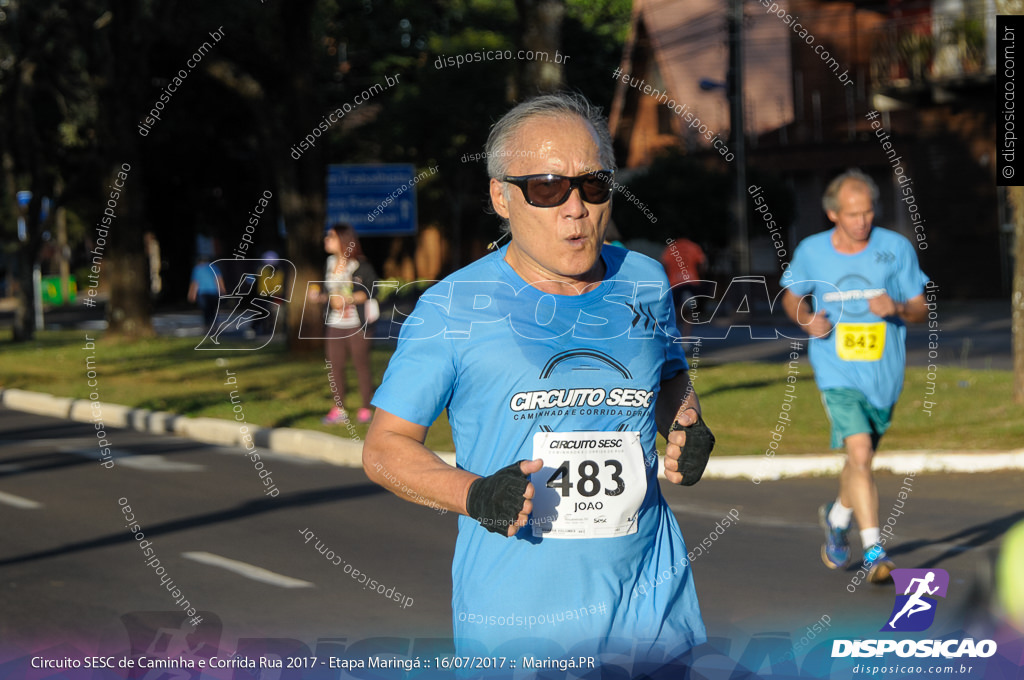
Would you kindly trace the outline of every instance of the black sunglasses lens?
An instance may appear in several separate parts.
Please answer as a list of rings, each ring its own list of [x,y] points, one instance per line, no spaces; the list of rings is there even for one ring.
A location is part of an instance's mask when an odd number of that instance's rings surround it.
[[[610,197],[612,189],[611,177],[604,173],[593,173],[572,178],[555,175],[544,175],[518,179],[523,182],[522,186],[527,202],[536,207],[554,207],[562,204],[568,200],[571,190],[575,187],[579,187],[582,200],[592,204],[605,203]]]
[[[566,199],[570,186],[570,179],[557,177],[530,178],[527,182],[526,196],[533,205],[540,207],[549,207],[558,205]]]
[[[589,175],[582,181],[581,190],[583,200],[593,204],[606,202],[609,198],[611,193],[611,185],[610,178],[605,175]]]

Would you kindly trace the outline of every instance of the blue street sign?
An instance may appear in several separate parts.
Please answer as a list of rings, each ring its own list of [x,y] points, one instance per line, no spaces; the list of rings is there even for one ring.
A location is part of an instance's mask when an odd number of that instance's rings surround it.
[[[29,204],[33,195],[32,191],[18,191],[16,195],[17,202],[20,208],[26,208]]]
[[[412,164],[328,165],[327,182],[327,228],[338,222],[350,223],[361,236],[391,236],[416,234],[417,229],[416,195],[414,182],[415,169]]]

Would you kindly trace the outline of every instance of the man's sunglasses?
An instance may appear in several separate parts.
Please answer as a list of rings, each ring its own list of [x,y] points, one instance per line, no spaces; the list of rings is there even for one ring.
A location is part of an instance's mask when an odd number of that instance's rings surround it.
[[[572,177],[550,174],[542,174],[504,177],[503,180],[520,188],[528,204],[537,207],[556,207],[565,203],[568,199],[573,189],[578,189],[582,200],[592,204],[600,204],[610,200],[612,189],[612,173],[606,170]]]

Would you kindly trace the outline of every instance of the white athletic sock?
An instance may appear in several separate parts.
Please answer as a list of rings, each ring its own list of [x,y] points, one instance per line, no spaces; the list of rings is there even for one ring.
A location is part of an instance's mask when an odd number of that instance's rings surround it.
[[[854,509],[843,506],[839,499],[837,498],[830,511],[828,518],[829,523],[838,528],[845,529],[849,527]]]
[[[879,542],[880,536],[880,529],[877,527],[873,527],[860,530],[862,545],[865,551],[867,550]]]

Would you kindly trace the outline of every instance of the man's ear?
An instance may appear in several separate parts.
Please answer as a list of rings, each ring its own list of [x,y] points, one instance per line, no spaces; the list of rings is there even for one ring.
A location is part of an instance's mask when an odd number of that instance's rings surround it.
[[[837,212],[832,210],[827,210],[826,214],[828,218],[833,224],[837,224],[839,220],[839,216]]]
[[[508,202],[505,196],[503,182],[495,178],[491,178],[489,188],[491,201],[495,211],[499,216],[505,219],[509,219],[509,213]]]

